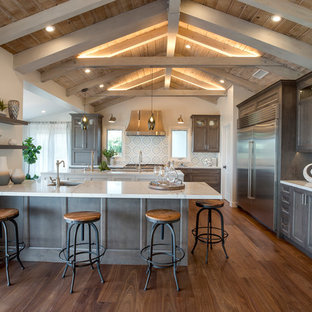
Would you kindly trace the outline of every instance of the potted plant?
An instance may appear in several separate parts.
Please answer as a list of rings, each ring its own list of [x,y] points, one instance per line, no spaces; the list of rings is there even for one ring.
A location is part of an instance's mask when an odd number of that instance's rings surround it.
[[[5,104],[3,99],[0,99],[0,115],[1,115],[5,116],[6,114],[2,112],[8,107],[5,105]]]
[[[37,179],[38,177],[37,175],[33,175],[35,176],[31,178],[30,173],[30,165],[36,163],[37,159],[37,154],[40,154],[40,151],[42,147],[40,145],[36,146],[33,143],[33,139],[32,137],[28,137],[23,141],[22,145],[26,147],[27,148],[23,150],[23,156],[24,160],[28,165],[28,170],[26,175],[26,179],[30,180],[33,179]]]
[[[103,171],[110,170],[110,169],[107,164],[106,161],[102,161],[99,166],[100,171]]]
[[[104,149],[102,152],[102,153],[106,158],[108,166],[109,165],[111,164],[111,158],[116,155],[118,154],[112,149]]]

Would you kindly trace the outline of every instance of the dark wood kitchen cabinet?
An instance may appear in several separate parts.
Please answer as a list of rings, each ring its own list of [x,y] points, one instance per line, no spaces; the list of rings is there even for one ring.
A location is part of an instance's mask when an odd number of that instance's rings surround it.
[[[98,165],[101,161],[102,139],[102,115],[98,114],[86,114],[89,120],[89,124],[87,130],[82,130],[81,125],[81,119],[84,114],[71,114],[72,120],[71,148],[71,165],[90,165],[91,161],[91,152],[94,151],[94,165]]]
[[[312,73],[310,73],[301,78],[297,82],[297,87],[298,91],[297,100],[297,151],[302,152],[312,152],[312,125],[311,121],[312,117]]]
[[[193,152],[219,152],[220,130],[220,115],[192,115],[192,132]]]
[[[205,182],[217,191],[220,192],[221,184],[221,170],[218,168],[214,169],[198,168],[177,168],[182,171],[184,175],[184,181],[187,182]]]
[[[280,230],[281,236],[285,238],[297,247],[310,256],[312,256],[312,192],[301,189],[297,187],[281,184],[280,205]]]

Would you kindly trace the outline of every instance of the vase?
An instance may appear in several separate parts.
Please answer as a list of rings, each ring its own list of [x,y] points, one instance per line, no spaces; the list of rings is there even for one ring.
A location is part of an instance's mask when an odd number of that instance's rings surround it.
[[[111,165],[111,158],[106,157],[107,163],[107,165]]]
[[[25,179],[25,174],[22,169],[14,169],[12,172],[11,177],[11,181],[15,184],[21,184]]]
[[[11,119],[15,119],[15,121],[18,117],[19,109],[20,104],[19,101],[15,100],[9,100],[8,103],[8,108],[9,116]]]
[[[0,185],[8,185],[8,184],[10,180],[10,173],[7,164],[7,157],[5,156],[1,156],[0,159]]]

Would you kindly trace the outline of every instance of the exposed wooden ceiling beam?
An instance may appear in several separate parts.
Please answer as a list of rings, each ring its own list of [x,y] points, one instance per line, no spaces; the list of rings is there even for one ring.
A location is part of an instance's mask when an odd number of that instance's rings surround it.
[[[307,68],[312,69],[312,46],[306,43],[246,21],[203,5],[187,0],[182,2],[181,9],[180,20],[186,23],[197,27],[217,34],[238,42],[245,44],[261,51],[275,56]]]
[[[32,48],[19,53],[14,56],[14,68],[21,73],[25,74],[67,58],[104,43],[112,41],[119,38],[141,30],[154,25],[158,24],[167,20],[165,1],[161,0],[156,1],[127,12],[123,13],[82,29]]]
[[[123,76],[133,72],[133,70],[116,70],[112,72],[100,77],[90,80],[84,82],[76,85],[74,87],[68,88],[66,90],[66,95],[69,96],[75,94],[79,92],[84,88],[91,88],[98,85],[108,83]]]
[[[178,32],[179,26],[180,10],[180,6],[181,0],[169,0],[168,21],[168,27],[167,48],[167,57],[173,57],[175,52],[176,42],[176,36]],[[171,79],[172,68],[166,68],[165,79],[165,89],[169,89],[170,85]]]
[[[312,10],[305,8],[287,0],[273,0],[275,1],[269,0],[240,0],[240,2],[247,4],[270,13],[278,15],[286,19],[307,27],[312,29]]]
[[[257,93],[260,89],[258,85],[247,80],[234,75],[227,72],[221,69],[211,68],[201,68],[200,70],[208,74],[218,77],[219,79],[223,79],[247,89],[250,91]]]
[[[95,105],[93,105],[94,107],[94,112],[97,113],[106,108],[126,101],[131,99],[135,97],[119,97],[117,98],[108,100],[101,103],[99,103]]]
[[[49,25],[52,25],[65,20],[96,8],[107,4],[115,0],[69,0],[65,2],[45,10],[22,19],[7,25],[0,28],[0,45],[11,41],[29,34],[44,28]]]
[[[153,57],[125,57],[103,58],[92,58],[82,59],[84,58],[77,59],[63,63],[41,74],[42,81],[54,79],[72,70],[82,68],[114,68],[149,67],[170,68],[174,67],[179,68],[204,67],[226,67],[247,66],[251,67],[258,66],[281,66],[281,64],[276,63],[267,59],[259,57],[248,58],[244,57],[187,57],[162,57],[157,56]]]

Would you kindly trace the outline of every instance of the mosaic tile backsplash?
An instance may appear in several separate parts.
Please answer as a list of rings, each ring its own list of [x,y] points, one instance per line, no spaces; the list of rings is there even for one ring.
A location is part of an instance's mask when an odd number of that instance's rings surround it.
[[[163,137],[141,136],[125,136],[124,152],[124,159],[121,161],[115,161],[115,164],[133,164],[131,163],[137,164],[139,157],[139,151],[141,150],[143,155],[143,159],[142,163],[147,164],[164,164],[168,162],[169,158],[169,140],[168,136]],[[191,153],[191,162],[187,162],[188,166],[201,167],[205,167],[209,166],[209,161],[212,161],[211,166],[218,166],[218,161],[219,153]],[[212,162],[215,158],[215,164]]]

